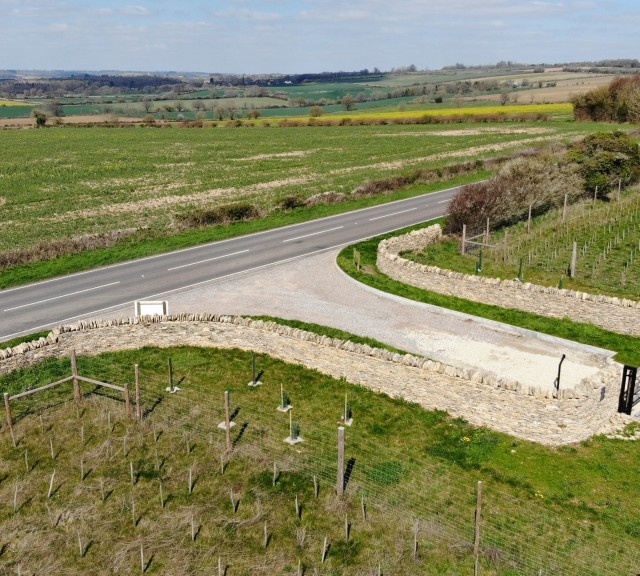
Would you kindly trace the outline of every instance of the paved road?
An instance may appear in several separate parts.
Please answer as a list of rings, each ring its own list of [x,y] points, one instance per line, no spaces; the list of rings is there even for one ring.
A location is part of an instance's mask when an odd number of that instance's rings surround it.
[[[316,253],[432,219],[444,215],[451,199],[459,189],[453,188],[443,191],[251,235],[209,244],[76,274],[21,287],[0,291],[0,341],[88,316],[92,316],[137,300],[154,299],[172,292],[299,257]]]

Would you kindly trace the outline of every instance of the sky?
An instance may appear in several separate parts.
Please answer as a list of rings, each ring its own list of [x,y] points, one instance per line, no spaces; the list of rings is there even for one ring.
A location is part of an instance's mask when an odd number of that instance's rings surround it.
[[[0,0],[0,69],[164,71],[186,71],[238,73],[292,73],[371,69],[389,70],[414,64],[419,69],[436,69],[458,63],[469,65],[492,64],[503,60],[531,64],[601,60],[611,58],[640,58],[640,0],[591,1],[587,0],[544,1],[540,0],[187,0]]]

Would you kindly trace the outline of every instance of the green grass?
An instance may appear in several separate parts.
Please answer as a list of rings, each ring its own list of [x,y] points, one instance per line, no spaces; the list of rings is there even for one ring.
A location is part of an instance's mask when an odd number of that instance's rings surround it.
[[[384,574],[468,574],[473,570],[472,543],[476,481],[484,480],[481,574],[492,576],[530,574],[532,568],[559,575],[622,573],[637,566],[638,491],[638,443],[596,438],[578,445],[552,449],[467,425],[465,421],[434,412],[262,355],[256,356],[264,385],[250,389],[251,353],[181,347],[168,349],[149,348],[77,358],[80,374],[118,384],[131,380],[133,363],[140,364],[144,406],[150,411],[141,425],[124,419],[118,397],[87,394],[79,411],[69,401],[71,390],[63,387],[14,403],[16,449],[6,439],[0,445],[2,563],[9,573],[34,571],[46,565],[51,573],[134,573],[140,570],[140,545],[150,563],[146,573],[212,573],[220,556],[231,574],[291,574],[300,560],[310,574],[316,568],[326,574],[375,573],[379,562]],[[346,390],[356,423],[347,430],[347,459],[355,459],[344,500],[335,498],[335,433]],[[49,382],[70,374],[67,359],[53,359],[0,378],[0,391],[15,391]],[[277,412],[280,384],[289,392],[305,443],[290,447],[281,440],[288,435],[288,417]],[[237,427],[233,428],[234,453],[225,457],[224,432],[215,427],[223,418],[223,390],[229,390]],[[176,395],[164,394],[169,356],[182,390]],[[419,561],[411,559],[414,521],[419,527]],[[324,536],[332,543],[325,563],[320,565],[320,552]],[[55,468],[54,495],[47,499],[50,478]],[[294,498],[302,505],[302,518],[295,518]],[[351,526],[349,541],[344,536],[345,513]],[[313,493],[313,475],[319,480],[320,497]],[[262,546],[265,522],[270,539],[266,549]],[[188,488],[189,468],[195,482],[191,494]],[[273,485],[273,462],[277,463],[278,479]],[[361,514],[362,497],[367,508],[366,522]],[[230,493],[239,504],[234,514]],[[197,539],[191,539],[192,517]],[[78,537],[87,553],[80,555]],[[159,504],[162,481],[164,508]]]
[[[41,337],[46,337],[50,331],[42,331],[40,332],[34,333],[9,340],[0,343],[0,348],[11,348],[19,345],[24,342],[29,342],[37,340]]]
[[[560,320],[548,318],[517,310],[488,305],[424,290],[398,282],[380,273],[375,266],[377,246],[382,239],[408,232],[411,228],[368,240],[346,248],[338,255],[338,263],[344,271],[359,281],[378,289],[414,300],[505,323],[594,346],[616,351],[615,359],[620,362],[635,366],[640,365],[640,338],[614,333],[586,323],[575,322],[566,318]],[[363,270],[356,270],[353,261],[353,247],[360,251]]]

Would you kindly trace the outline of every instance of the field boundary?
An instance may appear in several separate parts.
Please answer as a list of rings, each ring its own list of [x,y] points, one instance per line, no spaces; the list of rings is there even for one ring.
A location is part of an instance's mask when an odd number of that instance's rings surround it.
[[[0,351],[0,373],[8,373],[35,363],[47,357],[63,357],[72,349],[89,356],[102,352],[153,346],[185,345],[255,350],[289,362],[299,364],[384,394],[414,402],[427,409],[445,410],[454,416],[463,417],[471,423],[546,445],[561,445],[580,441],[599,433],[615,433],[633,419],[617,413],[622,366],[612,362],[605,365],[594,375],[583,379],[578,387],[555,390],[528,386],[479,369],[461,369],[409,354],[402,354],[316,334],[271,322],[246,318],[202,313],[165,316],[86,321],[57,328],[46,338]]]
[[[614,332],[640,337],[640,301],[594,294],[560,288],[542,286],[525,282],[466,274],[414,262],[399,256],[402,251],[420,250],[442,239],[441,225],[437,224],[432,226],[381,241],[378,246],[376,264],[380,271],[395,280],[420,288],[481,303],[520,310],[548,317],[561,319],[567,317],[578,322],[586,322]]]

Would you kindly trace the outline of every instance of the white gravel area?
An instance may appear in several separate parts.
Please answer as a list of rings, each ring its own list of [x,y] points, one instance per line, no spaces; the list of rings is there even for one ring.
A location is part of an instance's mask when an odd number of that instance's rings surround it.
[[[162,297],[168,301],[170,313],[193,312],[246,315],[265,315],[316,323],[341,329],[351,333],[371,337],[403,350],[459,367],[478,367],[531,386],[552,387],[557,376],[561,355],[566,355],[561,371],[561,388],[571,388],[578,384],[580,380],[597,372],[614,353],[591,347],[393,296],[364,286],[344,274],[335,264],[338,249],[216,281]],[[128,308],[114,311],[109,316],[133,315]]]

